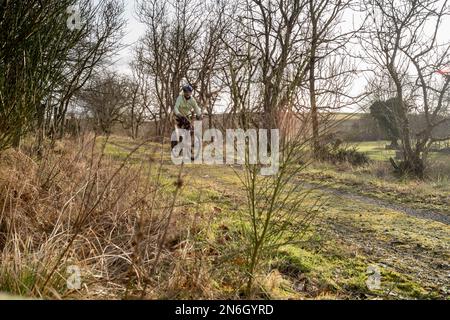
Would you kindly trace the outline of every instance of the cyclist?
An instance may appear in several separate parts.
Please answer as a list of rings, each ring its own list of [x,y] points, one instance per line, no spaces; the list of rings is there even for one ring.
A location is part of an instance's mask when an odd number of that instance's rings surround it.
[[[187,130],[191,130],[192,128],[191,122],[188,117],[189,117],[193,110],[196,114],[196,119],[201,121],[202,117],[202,113],[194,97],[192,96],[193,90],[192,86],[188,85],[184,85],[182,89],[182,94],[177,98],[176,103],[174,109],[174,113],[176,121],[177,128]],[[172,142],[172,148],[178,143],[176,142]]]
[[[174,113],[176,118],[177,126],[183,129],[190,130],[190,122],[188,117],[194,110],[198,119],[196,120],[201,120],[202,114],[201,110],[198,105],[194,97],[192,96],[193,90],[192,86],[186,85],[182,87],[183,93],[182,95],[181,93],[176,102],[174,109]]]

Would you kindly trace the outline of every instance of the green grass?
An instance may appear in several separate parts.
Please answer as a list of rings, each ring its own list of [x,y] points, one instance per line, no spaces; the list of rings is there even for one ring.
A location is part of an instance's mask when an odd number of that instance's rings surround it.
[[[411,217],[397,211],[346,199],[327,194],[327,202],[308,234],[307,240],[298,245],[290,245],[281,249],[271,263],[271,275],[275,270],[280,274],[278,283],[265,294],[272,298],[429,298],[444,297],[446,276],[445,269],[440,270],[437,265],[445,265],[448,260],[449,226],[440,223]],[[183,171],[184,185],[179,202],[186,205],[178,209],[192,215],[201,212],[202,228],[196,239],[203,246],[211,246],[218,254],[219,258],[212,259],[212,278],[216,277],[215,286],[226,298],[235,280],[229,280],[234,274],[231,270],[239,269],[238,258],[225,258],[229,252],[242,246],[240,235],[240,215],[245,209],[246,199],[237,175],[230,167],[187,165]],[[371,188],[367,193],[378,194],[386,200],[395,201],[400,193],[415,195],[414,187],[407,182],[387,181],[359,172],[337,172],[334,167],[309,169],[313,175],[327,173],[327,179],[337,182],[340,187],[348,186],[348,191],[358,192],[363,184],[370,181]],[[369,291],[366,284],[368,265],[378,265],[382,271],[382,289],[377,291]],[[360,150],[369,154],[372,159],[384,159],[390,151],[384,150],[385,142],[371,142],[358,145]],[[134,145],[131,141],[113,137],[113,145],[107,145],[107,153],[122,159],[126,157],[127,152],[116,145]],[[179,168],[168,162],[164,165],[163,178],[168,184],[176,179]],[[150,148],[144,146],[137,156],[148,155]],[[388,196],[386,191],[388,187],[392,194]],[[324,195],[319,191],[315,191],[315,195]],[[426,206],[434,205],[431,200]],[[224,232],[228,237],[224,241]]]
[[[357,150],[366,154],[370,157],[369,158],[375,161],[388,161],[390,157],[395,158],[395,150],[389,150],[384,147],[391,143],[388,141],[367,141],[369,142],[352,143],[351,145],[356,146]],[[442,153],[434,152],[430,152],[430,159],[433,160],[445,162],[444,161],[450,162],[450,155]]]
[[[389,143],[386,141],[374,141],[372,142],[364,142],[353,144],[356,146],[357,150],[368,155],[371,160],[378,161],[388,161],[390,157],[395,157],[395,151],[393,150],[388,150],[384,147]]]

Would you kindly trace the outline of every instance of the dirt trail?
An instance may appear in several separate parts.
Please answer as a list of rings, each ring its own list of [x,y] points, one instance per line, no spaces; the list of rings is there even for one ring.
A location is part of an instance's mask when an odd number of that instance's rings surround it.
[[[315,184],[302,182],[306,188],[319,190],[326,193],[331,194],[338,197],[361,202],[396,211],[412,216],[422,219],[426,219],[435,221],[449,225],[450,223],[450,216],[444,213],[433,211],[413,208],[407,205],[394,203],[363,195],[353,193],[336,189],[318,184]]]
[[[352,223],[348,221],[336,219],[331,219],[327,224],[326,232],[334,239],[338,239],[356,249],[371,262],[397,272],[415,280],[424,288],[432,292],[439,292],[443,295],[448,297],[449,283],[449,274],[450,266],[448,262],[448,248],[438,246],[432,249],[421,244],[399,239],[394,236],[386,234],[381,238],[363,231]]]

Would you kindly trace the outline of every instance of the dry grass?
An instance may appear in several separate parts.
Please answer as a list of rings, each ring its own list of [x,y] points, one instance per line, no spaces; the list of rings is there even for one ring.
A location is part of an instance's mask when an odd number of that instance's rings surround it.
[[[245,286],[246,264],[248,259],[239,218],[246,203],[241,184],[231,167],[188,166],[184,168],[171,165],[160,145],[148,143],[143,146],[116,137],[110,144],[103,138],[88,137],[83,141],[65,140],[39,159],[34,157],[31,146],[18,151],[10,150],[0,155],[0,291],[19,296],[49,299],[193,299],[239,299]],[[330,206],[323,209],[324,219],[313,226],[307,241],[282,249],[255,277],[257,298],[335,298],[384,297],[383,293],[368,292],[365,283],[367,265],[396,258],[396,265],[386,269],[385,286],[395,285],[401,276],[403,288],[397,288],[400,297],[442,297],[440,281],[446,276],[439,266],[444,264],[448,231],[447,226],[420,220],[372,205],[348,201],[333,196]],[[389,168],[375,163],[367,167],[354,168],[345,164],[335,167],[311,168],[311,178],[331,180],[352,191],[369,184],[371,194],[378,190],[386,198],[387,190],[395,196],[414,190],[414,199],[418,198],[417,188],[422,185],[391,180]],[[68,290],[67,280],[72,274],[67,272],[67,266],[79,266],[82,277],[81,290]],[[414,254],[391,247],[399,238]],[[374,242],[380,251],[378,258],[367,250]],[[431,187],[423,182],[423,197]],[[413,260],[419,252],[421,259]],[[431,278],[434,286],[428,287]],[[423,274],[431,276],[422,279]]]
[[[204,295],[210,288],[204,288],[204,266],[191,264],[192,258],[196,253],[189,241],[184,241],[187,233],[192,233],[192,223],[178,223],[180,212],[167,204],[176,202],[176,192],[183,184],[161,179],[160,170],[162,165],[156,162],[132,160],[133,151],[120,162],[105,155],[104,146],[92,137],[84,143],[68,141],[48,153],[39,161],[33,159],[24,152],[9,150],[0,156],[0,291],[36,298],[152,298],[173,296],[180,286],[194,295]],[[80,290],[68,290],[66,280],[72,275],[67,273],[67,266],[78,266],[82,272],[83,286]],[[189,217],[183,217],[184,222],[189,222]]]

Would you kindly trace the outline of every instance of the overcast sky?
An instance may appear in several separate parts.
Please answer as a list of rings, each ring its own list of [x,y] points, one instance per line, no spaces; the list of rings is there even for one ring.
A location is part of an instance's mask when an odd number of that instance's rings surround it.
[[[125,18],[127,21],[126,33],[122,43],[127,47],[120,52],[119,59],[116,64],[117,69],[122,72],[126,73],[130,73],[129,66],[128,64],[130,63],[133,57],[133,50],[132,48],[134,45],[145,32],[144,26],[139,22],[136,16],[135,9],[135,0],[126,0],[126,9]]]

